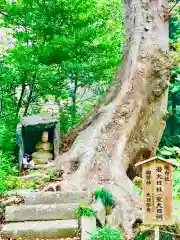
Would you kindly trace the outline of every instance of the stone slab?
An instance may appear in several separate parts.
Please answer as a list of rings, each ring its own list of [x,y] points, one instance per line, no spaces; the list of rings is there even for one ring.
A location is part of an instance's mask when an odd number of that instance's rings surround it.
[[[37,164],[35,165],[36,169],[40,170],[38,169],[45,169],[47,164]]]
[[[6,207],[5,214],[5,218],[6,222],[15,222],[28,221],[49,220],[59,220],[74,219],[76,218],[75,211],[78,205],[78,204],[41,204],[37,205],[28,205],[10,206]]]
[[[35,173],[31,173],[27,175],[19,177],[20,180],[27,181],[37,179],[45,177],[44,176],[44,174],[39,172],[33,172]]]
[[[58,119],[57,117],[53,117],[49,114],[45,113],[41,113],[41,114],[34,115],[25,117],[23,117],[21,121],[21,125],[26,126],[24,127],[29,126],[44,124],[54,123],[58,123]]]
[[[69,203],[88,204],[89,202],[88,196],[87,192],[83,191],[81,192],[37,192],[31,193],[25,197],[25,203],[26,205],[45,204],[52,204]]]
[[[94,216],[90,217],[86,217],[84,216],[82,217],[81,218],[81,240],[89,240],[91,235],[95,233],[96,231],[96,218]]]
[[[91,208],[96,212],[96,217],[100,222],[103,227],[105,224],[106,215],[106,211],[104,206],[101,200],[102,199],[97,199],[96,202],[91,204]]]
[[[22,240],[26,239],[30,240],[32,239],[33,240],[37,238],[40,239],[58,239],[61,237],[73,237],[77,236],[78,226],[78,221],[76,220],[57,220],[55,221],[48,221],[28,222],[24,222],[12,223],[6,224],[2,230],[2,239],[15,238],[15,239],[22,238]]]
[[[16,196],[16,195],[25,197],[26,196],[30,193],[36,191],[33,189],[12,189],[14,190],[7,191],[3,194],[6,196]]]

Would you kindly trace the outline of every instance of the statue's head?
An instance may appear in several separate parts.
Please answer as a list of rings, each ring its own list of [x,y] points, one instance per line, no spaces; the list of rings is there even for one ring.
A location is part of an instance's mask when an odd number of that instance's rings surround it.
[[[48,142],[48,132],[44,131],[42,134],[42,142],[44,143]]]

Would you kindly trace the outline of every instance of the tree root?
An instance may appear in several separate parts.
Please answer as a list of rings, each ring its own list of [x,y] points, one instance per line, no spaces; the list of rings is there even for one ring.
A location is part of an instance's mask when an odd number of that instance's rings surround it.
[[[42,192],[52,191],[53,192],[57,192],[61,191],[61,183],[59,182],[57,183],[51,183],[43,189],[42,188]]]

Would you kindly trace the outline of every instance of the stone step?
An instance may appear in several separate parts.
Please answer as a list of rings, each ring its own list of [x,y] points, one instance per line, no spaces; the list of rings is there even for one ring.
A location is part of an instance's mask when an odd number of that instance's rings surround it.
[[[78,228],[78,221],[76,220],[58,220],[54,221],[40,221],[34,222],[30,221],[28,222],[24,222],[10,223],[6,224],[2,230],[2,239],[6,239],[11,238],[11,239],[16,238],[14,239],[22,238],[22,240],[27,239],[29,240],[38,238],[39,239],[57,239],[63,237],[73,237],[77,236]]]
[[[75,211],[78,205],[78,204],[41,204],[37,205],[27,205],[11,206],[7,206],[5,210],[5,218],[6,222],[15,222],[28,221],[49,220],[58,220],[75,219],[76,217]]]
[[[36,169],[45,169],[47,165],[48,164],[38,164],[34,167],[36,167]]]
[[[35,191],[33,188],[31,189],[15,189],[8,191],[3,194],[6,196],[18,196],[16,195],[24,197],[29,195],[29,193],[31,193]]]
[[[25,197],[25,203],[26,205],[45,204],[51,204],[70,203],[81,203],[88,204],[89,202],[88,196],[87,192],[79,191],[81,192],[36,192],[28,193],[30,194]]]
[[[27,175],[19,177],[20,180],[27,181],[36,179],[45,178],[46,177],[43,173],[37,172],[33,172],[35,173],[30,173]]]

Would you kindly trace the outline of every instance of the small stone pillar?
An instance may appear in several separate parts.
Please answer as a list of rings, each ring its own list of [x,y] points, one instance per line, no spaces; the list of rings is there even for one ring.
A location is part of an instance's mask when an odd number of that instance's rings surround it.
[[[82,216],[81,219],[81,240],[89,240],[89,239],[92,233],[93,234],[94,234],[96,230],[96,220],[95,216],[90,216],[92,217],[86,216]]]

